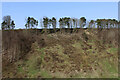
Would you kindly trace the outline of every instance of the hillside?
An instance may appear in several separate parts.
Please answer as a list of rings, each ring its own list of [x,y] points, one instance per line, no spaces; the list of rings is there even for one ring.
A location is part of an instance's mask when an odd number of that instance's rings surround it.
[[[81,29],[76,32],[64,31],[64,29],[62,34],[58,31],[55,33],[50,32],[46,34],[42,33],[40,33],[39,29],[38,31],[34,30],[28,31],[25,30],[3,31],[3,71],[2,69],[3,74],[3,78],[54,78],[71,78],[69,77],[76,78],[114,78],[118,77],[118,29],[105,29],[101,30],[93,29]]]
[[[2,31],[0,29],[0,80],[2,77]]]

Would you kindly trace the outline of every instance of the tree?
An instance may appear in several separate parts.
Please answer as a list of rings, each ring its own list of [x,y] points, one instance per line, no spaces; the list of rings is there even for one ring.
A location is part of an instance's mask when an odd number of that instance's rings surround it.
[[[113,21],[113,28],[117,28],[117,23],[119,22],[115,19],[111,20]]]
[[[93,28],[94,24],[94,20],[91,20],[89,24],[89,28]]]
[[[65,28],[66,26],[66,17],[62,18],[62,28]]]
[[[13,20],[12,21],[11,16],[7,15],[9,16],[5,16],[3,17],[3,21],[1,25],[2,25],[2,30],[7,30],[14,29],[15,28],[15,24]]]
[[[73,28],[75,28],[75,19],[74,18],[72,19],[73,23]]]
[[[64,17],[63,19],[63,23],[62,21],[64,27],[68,26],[67,27],[68,29],[67,30],[71,29],[70,28],[70,17]]]
[[[52,25],[52,19],[49,19],[48,25],[49,23],[49,30]]]
[[[120,28],[120,21],[118,21],[118,28]]]
[[[99,29],[101,25],[101,20],[99,19],[96,20],[97,26],[98,30]]]
[[[3,19],[3,21],[5,21],[8,29],[10,29],[11,20],[11,16],[4,16]]]
[[[78,32],[78,28],[77,30],[78,26],[78,21],[79,21],[76,17],[75,22],[75,30],[76,28],[75,32]]]
[[[113,26],[113,22],[112,19],[108,19],[109,27],[110,28],[114,27]]]
[[[62,20],[62,18],[59,19],[59,20],[59,21],[60,33],[63,25]]]
[[[108,29],[108,19],[105,19],[105,28]]]
[[[4,20],[2,23],[2,30],[6,30],[7,28],[7,24]]]
[[[68,18],[70,17],[66,18],[66,23],[68,28],[70,28],[70,18]]]
[[[71,17],[70,19],[70,27],[72,30],[73,26],[73,21]]]
[[[75,20],[76,28],[78,28],[78,19],[76,18]]]
[[[72,20],[73,24],[72,27],[73,25],[73,29],[74,31],[72,32],[75,32],[76,28],[75,26],[77,25],[75,25],[76,21],[74,17]]]
[[[32,17],[31,19],[30,17],[30,22],[31,28],[37,26],[38,26],[38,21],[36,20]]]
[[[80,28],[82,28],[86,25],[86,21],[85,17],[81,17],[80,20]]]
[[[54,30],[55,33],[56,31],[56,21],[55,17],[52,17],[52,26]]]
[[[31,27],[31,29],[36,26],[37,28],[38,24],[38,21],[36,20],[32,17],[28,17],[26,22],[27,22],[25,25],[26,29],[29,28],[30,29]]]
[[[45,32],[47,32],[47,28],[49,23],[49,21],[48,17],[44,17],[43,19],[43,23],[45,30]]]
[[[27,28],[25,29],[30,28],[30,17],[28,17],[26,21],[25,27]]]
[[[101,27],[102,29],[106,27],[106,19],[100,19],[101,21]]]
[[[11,28],[14,29],[15,28],[15,24],[13,20],[11,23]]]
[[[67,25],[69,31],[70,28],[70,18],[68,16],[67,21]]]
[[[43,30],[43,19],[40,19],[40,26]]]

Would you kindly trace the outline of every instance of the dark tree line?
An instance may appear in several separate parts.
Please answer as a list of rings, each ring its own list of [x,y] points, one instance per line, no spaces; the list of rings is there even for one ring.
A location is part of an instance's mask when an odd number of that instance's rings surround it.
[[[90,20],[88,23],[88,25],[85,24],[87,24],[86,19],[85,17],[81,17],[80,19],[67,17],[63,17],[59,19],[59,21],[57,21],[57,19],[54,17],[53,16],[50,20],[48,17],[43,17],[40,22],[41,24],[41,26],[40,27],[45,29],[45,31],[48,29],[52,28],[51,27],[55,30],[53,31],[56,31],[56,28],[60,28],[60,30],[64,28],[69,28],[67,29],[74,28],[72,29],[81,28],[96,28],[100,29],[107,28],[118,28],[120,23],[120,21],[119,21],[115,19],[104,19]],[[15,27],[14,19],[13,21],[10,16],[4,16],[3,19],[2,26],[2,30],[7,30],[14,29]],[[36,20],[36,19],[32,17],[28,17],[26,20],[26,24],[25,25],[26,29],[31,29],[35,28],[37,29],[38,24],[38,20]],[[57,22],[59,23],[59,27],[57,27]]]

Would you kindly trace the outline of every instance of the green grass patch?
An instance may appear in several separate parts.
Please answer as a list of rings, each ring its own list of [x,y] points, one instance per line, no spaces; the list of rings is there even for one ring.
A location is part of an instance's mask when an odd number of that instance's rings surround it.
[[[100,65],[101,63],[101,66],[104,70],[104,75],[100,77],[107,78],[113,78],[117,77],[118,72],[117,67],[117,65],[114,65],[114,62],[110,62],[109,59],[103,59],[105,60],[101,60]]]
[[[19,66],[21,67],[18,67],[18,72],[23,72],[23,67]]]
[[[117,53],[118,49],[116,48],[109,48],[106,50],[110,53]]]
[[[44,78],[52,78],[52,77],[48,71],[42,70],[41,69],[40,75]]]

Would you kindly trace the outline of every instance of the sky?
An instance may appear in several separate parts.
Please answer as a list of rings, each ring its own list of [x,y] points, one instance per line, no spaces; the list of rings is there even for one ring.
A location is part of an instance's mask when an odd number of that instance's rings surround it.
[[[1,0],[1,2],[119,2],[119,0]]]
[[[48,18],[52,18],[53,16],[57,18],[57,20],[61,17],[72,17],[72,18],[74,17],[79,19],[80,17],[84,17],[88,20],[92,20],[92,19],[94,20],[99,18],[100,19],[111,19],[115,18],[113,19],[118,19],[118,2],[2,2],[2,17],[5,16],[10,15],[13,20],[15,21],[16,27],[17,28],[25,28],[25,26],[24,26],[26,22],[25,20],[28,16],[33,17],[37,20],[40,21],[40,19],[44,17],[45,16],[50,17]],[[38,29],[40,26],[41,25],[38,25]]]
[[[118,3],[118,20],[120,20],[120,0]]]

